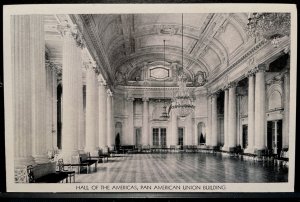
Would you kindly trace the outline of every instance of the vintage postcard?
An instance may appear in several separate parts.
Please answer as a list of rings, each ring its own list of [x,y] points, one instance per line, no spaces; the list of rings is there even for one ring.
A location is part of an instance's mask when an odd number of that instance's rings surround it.
[[[297,12],[295,4],[259,4],[88,4],[74,5],[59,4],[55,5],[4,5],[4,75],[6,172],[7,192],[229,192],[294,192],[295,157],[297,37]]]

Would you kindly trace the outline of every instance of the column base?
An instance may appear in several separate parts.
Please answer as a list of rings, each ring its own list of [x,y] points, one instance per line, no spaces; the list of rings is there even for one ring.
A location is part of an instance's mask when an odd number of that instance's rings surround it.
[[[220,150],[220,146],[210,146],[209,145],[210,149],[215,150]]]
[[[246,148],[244,151],[244,153],[252,154],[256,153],[255,152],[254,148]]]
[[[224,145],[221,150],[224,151],[230,152],[229,151],[229,147],[225,145]]]
[[[261,157],[265,155],[266,155],[266,148],[262,148],[258,149],[255,149],[254,153],[259,157]]]
[[[230,153],[235,153],[237,151],[237,147],[231,147],[233,146],[229,147],[228,146],[229,150]]]

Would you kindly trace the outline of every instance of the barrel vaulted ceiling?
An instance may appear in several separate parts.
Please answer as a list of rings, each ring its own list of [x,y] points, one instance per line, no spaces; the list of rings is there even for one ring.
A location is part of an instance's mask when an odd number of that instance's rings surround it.
[[[91,45],[99,57],[100,65],[106,73],[109,80],[114,81],[117,74],[125,75],[128,78],[137,71],[146,65],[158,62],[162,62],[164,58],[163,40],[166,40],[166,62],[169,64],[175,63],[181,66],[182,62],[182,14],[92,14],[86,15],[70,15],[74,22],[85,32],[84,36],[92,42]],[[233,14],[196,13],[198,14],[183,14],[183,65],[184,69],[192,78],[200,72],[205,72],[208,79],[214,76],[215,73],[229,66],[239,55],[250,47],[251,43],[246,34],[245,28],[247,21],[247,13]],[[56,54],[58,58],[54,57],[59,61],[59,47],[60,43],[55,39],[51,40],[51,30],[48,25],[46,32],[46,46]],[[48,16],[45,20],[47,24],[51,24],[51,20],[55,20],[56,18]]]

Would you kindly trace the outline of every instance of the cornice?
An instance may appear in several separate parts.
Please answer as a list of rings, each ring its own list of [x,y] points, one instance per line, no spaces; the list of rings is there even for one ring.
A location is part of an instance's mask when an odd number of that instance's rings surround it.
[[[225,68],[225,70],[221,72],[215,77],[213,79],[209,80],[208,85],[215,82],[218,79],[231,70],[239,64],[246,60],[247,59],[257,51],[263,47],[267,42],[266,40],[262,40],[253,47],[242,56],[234,62],[227,68]]]
[[[95,51],[96,52],[92,51],[90,52],[93,56],[95,60],[99,64],[100,70],[106,81],[110,84],[112,84],[112,77],[110,73],[109,69],[111,69],[107,58],[103,50],[102,44],[99,44],[94,33],[94,31],[91,26],[91,23],[90,23],[85,19],[83,15],[72,14],[70,17],[75,23],[80,24],[84,27],[81,28],[80,26],[78,27],[85,31],[83,32],[82,32],[86,42],[86,45],[89,50],[94,49]]]

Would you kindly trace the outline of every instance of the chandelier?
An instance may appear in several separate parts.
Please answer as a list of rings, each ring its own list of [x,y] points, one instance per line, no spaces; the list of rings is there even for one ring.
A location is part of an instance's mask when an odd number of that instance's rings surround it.
[[[163,82],[164,82],[164,99],[163,103],[164,101],[163,109],[162,113],[160,117],[161,120],[166,120],[170,117],[169,116],[166,109],[167,107],[165,101],[165,78]],[[164,68],[165,66],[165,40],[163,40],[164,44]]]
[[[182,66],[181,71],[178,72],[178,81],[179,89],[177,93],[176,93],[173,101],[171,105],[171,110],[176,113],[178,117],[183,118],[187,117],[190,114],[194,111],[195,107],[193,101],[193,100],[190,96],[188,90],[186,86],[186,81],[185,77],[186,77],[183,71],[183,13],[182,16],[182,62]]]
[[[290,24],[291,20],[290,17],[290,13],[249,13],[247,27],[246,26],[248,36],[249,36],[256,39],[257,38],[259,39],[264,38],[271,41],[271,43],[274,47],[278,47],[282,37],[291,35],[290,34]]]

